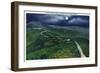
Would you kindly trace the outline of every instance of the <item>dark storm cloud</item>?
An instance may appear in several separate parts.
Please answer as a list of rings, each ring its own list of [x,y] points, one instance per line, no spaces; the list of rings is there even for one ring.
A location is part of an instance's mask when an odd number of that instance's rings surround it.
[[[38,18],[41,22],[46,23],[56,23],[61,21],[65,19],[64,18],[63,16],[55,15],[40,15],[42,16],[38,16]]]
[[[73,18],[67,22],[70,24],[78,24],[82,23],[86,23],[90,22],[86,19],[80,18],[82,17],[76,17],[78,18]]]
[[[64,15],[60,15],[46,14],[39,14],[27,13],[26,18],[27,23],[34,21],[36,22],[40,22],[42,24],[48,25],[52,25],[65,26],[78,26],[85,27],[89,27],[89,16],[75,15],[69,15],[71,16]]]

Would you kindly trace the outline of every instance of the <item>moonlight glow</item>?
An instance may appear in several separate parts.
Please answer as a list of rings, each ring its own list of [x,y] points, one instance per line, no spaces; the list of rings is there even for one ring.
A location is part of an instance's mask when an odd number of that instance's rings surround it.
[[[67,16],[64,18],[67,20],[70,18]]]

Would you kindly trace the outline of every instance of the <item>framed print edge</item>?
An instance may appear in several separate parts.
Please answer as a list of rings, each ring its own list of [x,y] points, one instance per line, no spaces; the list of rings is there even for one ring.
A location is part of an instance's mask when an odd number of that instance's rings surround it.
[[[98,7],[95,7],[95,65],[98,66]]]
[[[88,6],[76,5],[72,5],[58,4],[54,4],[44,3],[40,3],[26,2],[20,2],[14,1],[16,2],[12,2],[11,5],[11,70],[16,71],[23,71],[34,70],[38,70],[53,69],[68,68],[87,67],[97,66],[97,7],[95,6]],[[94,9],[95,11],[95,64],[91,64],[77,65],[71,65],[57,66],[43,67],[28,68],[19,68],[19,55],[18,57],[19,53],[19,17],[18,19],[19,15],[18,17],[19,13],[18,15],[19,8],[17,7],[20,5],[31,5],[35,6],[33,5],[39,6],[43,6],[58,7],[62,7],[67,8],[65,7],[73,8],[77,8],[90,9]]]
[[[16,2],[12,2],[11,5],[11,70],[16,71],[17,71],[18,67],[18,14],[17,9],[18,11],[18,6]]]

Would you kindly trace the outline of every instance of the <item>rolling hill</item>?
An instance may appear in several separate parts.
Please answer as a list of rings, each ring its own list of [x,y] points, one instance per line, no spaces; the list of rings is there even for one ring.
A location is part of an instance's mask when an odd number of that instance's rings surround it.
[[[42,59],[47,59],[62,58],[74,58],[81,57],[76,45],[74,41],[77,41],[82,48],[83,51],[86,57],[89,57],[89,30],[87,28],[83,28],[78,26],[60,26],[48,25],[40,23],[41,22],[35,22],[33,21],[28,24],[27,24],[26,28],[27,26],[26,37],[26,58],[27,60]]]

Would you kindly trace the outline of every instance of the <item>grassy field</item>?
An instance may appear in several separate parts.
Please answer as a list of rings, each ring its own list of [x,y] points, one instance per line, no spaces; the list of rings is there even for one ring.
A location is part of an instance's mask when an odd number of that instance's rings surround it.
[[[86,57],[89,57],[89,41],[86,35],[87,35],[87,34],[76,31],[75,32],[73,28],[73,30],[62,29],[46,28],[40,29],[28,28],[28,30],[26,32],[26,60],[44,59],[54,59],[58,58],[56,59],[63,58],[76,58],[80,57],[80,54],[74,41],[77,41],[81,47]]]

